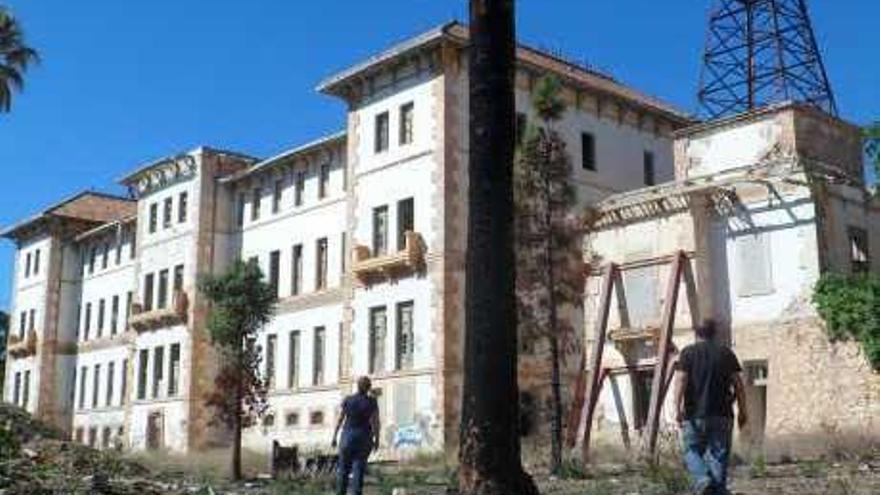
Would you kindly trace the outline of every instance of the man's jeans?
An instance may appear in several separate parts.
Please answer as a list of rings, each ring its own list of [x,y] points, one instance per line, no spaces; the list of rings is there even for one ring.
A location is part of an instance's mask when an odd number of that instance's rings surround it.
[[[709,494],[725,495],[729,493],[726,488],[727,476],[727,470],[730,452],[733,423],[732,418],[722,417],[708,417],[700,419],[695,419],[684,421],[682,427],[682,436],[684,452],[684,458],[687,468],[690,473],[695,490],[702,489],[706,486],[710,486]]]
[[[339,451],[339,460],[337,468],[337,495],[346,495],[349,482],[349,475],[351,475],[354,495],[362,495],[363,480],[367,462],[372,446],[369,430],[351,429],[346,428],[342,433]]]

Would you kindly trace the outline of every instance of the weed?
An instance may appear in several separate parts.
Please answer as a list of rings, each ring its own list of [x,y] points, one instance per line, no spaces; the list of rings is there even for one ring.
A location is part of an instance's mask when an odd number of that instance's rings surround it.
[[[755,479],[760,478],[766,477],[767,473],[767,468],[766,461],[763,455],[758,455],[752,462],[749,468],[750,477]]]

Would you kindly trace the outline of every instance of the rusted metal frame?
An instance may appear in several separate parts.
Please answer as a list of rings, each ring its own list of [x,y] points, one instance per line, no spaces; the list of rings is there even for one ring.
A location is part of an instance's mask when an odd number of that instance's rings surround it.
[[[616,266],[618,273],[630,270],[654,266],[666,265],[674,261],[676,257],[683,253],[689,259],[696,257],[696,252],[691,250],[680,250],[670,254],[655,256],[618,264]],[[604,270],[600,269],[593,272],[594,275],[602,274]]]
[[[569,416],[568,427],[568,434],[566,439],[566,443],[569,448],[573,448],[576,444],[582,420],[586,394],[586,386],[588,357],[585,349],[581,355],[576,382],[574,388],[574,402]],[[617,274],[616,265],[610,264],[605,266],[605,272],[602,281],[600,307],[606,307],[610,306],[610,295],[613,288],[614,280]],[[601,318],[597,321],[596,328],[600,329],[604,341],[604,336],[606,332],[608,311],[606,308],[605,315],[605,323],[601,325],[601,330],[599,325]],[[594,350],[596,345],[594,341]]]
[[[645,440],[643,444],[643,453],[653,459],[656,447],[659,425],[659,420],[665,389],[667,369],[670,359],[672,340],[679,290],[682,277],[683,266],[686,261],[685,253],[680,251],[674,259],[670,269],[664,306],[662,320],[660,344],[654,368]]]
[[[594,329],[594,340],[589,365],[589,377],[584,395],[587,402],[582,414],[583,420],[577,423],[583,426],[582,449],[582,458],[584,462],[588,461],[591,427],[594,413],[602,378],[606,372],[602,371],[602,358],[607,335],[607,328],[615,279],[617,278],[618,268],[616,264],[612,263],[607,266],[602,282],[601,295],[598,316]]]

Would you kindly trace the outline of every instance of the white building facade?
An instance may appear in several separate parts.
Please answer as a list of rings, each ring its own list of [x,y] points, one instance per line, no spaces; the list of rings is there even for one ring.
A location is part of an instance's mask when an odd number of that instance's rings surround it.
[[[359,374],[373,377],[384,425],[382,447],[392,454],[407,449],[443,449],[456,443],[461,379],[468,139],[467,28],[453,22],[406,41],[324,81],[318,89],[347,103],[347,129],[262,161],[236,153],[203,148],[155,161],[122,178],[131,198],[80,197],[109,207],[113,215],[59,215],[53,208],[4,232],[18,244],[11,331],[15,335],[22,314],[20,351],[9,360],[4,398],[60,425],[75,438],[98,447],[163,448],[179,451],[209,447],[229,440],[210,426],[210,411],[203,400],[212,391],[216,361],[204,328],[208,309],[195,287],[199,275],[222,272],[233,259],[256,259],[279,296],[275,318],[260,332],[264,372],[270,381],[269,413],[244,436],[247,447],[265,451],[273,440],[318,448],[327,446],[341,401]],[[530,117],[530,90],[545,73],[560,77],[568,110],[559,126],[570,151],[580,203],[590,206],[608,195],[674,178],[672,132],[690,122],[683,114],[611,79],[528,47],[518,48],[517,95],[520,128]],[[41,252],[39,273],[32,276],[35,249]],[[27,339],[33,329],[35,351],[30,353]]]

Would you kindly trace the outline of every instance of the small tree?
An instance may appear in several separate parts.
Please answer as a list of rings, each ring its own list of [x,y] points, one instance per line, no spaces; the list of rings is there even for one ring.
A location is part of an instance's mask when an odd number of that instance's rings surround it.
[[[540,124],[528,126],[518,154],[514,171],[516,221],[517,287],[520,338],[527,342],[546,339],[549,346],[551,365],[552,423],[551,442],[551,471],[559,474],[562,461],[562,429],[561,366],[566,350],[573,348],[575,331],[572,323],[559,314],[567,308],[579,307],[582,300],[583,278],[580,222],[574,213],[576,206],[576,194],[571,181],[571,160],[566,150],[565,142],[554,128],[565,112],[565,105],[560,96],[561,85],[558,79],[549,76],[540,80],[531,100]]]
[[[262,272],[255,261],[248,262],[236,261],[225,274],[205,276],[199,282],[199,289],[212,305],[207,327],[220,359],[220,368],[215,379],[215,391],[208,397],[207,404],[216,409],[215,423],[224,425],[233,432],[233,446],[231,464],[231,473],[234,480],[241,479],[241,448],[242,430],[254,424],[267,408],[266,383],[260,372],[261,350],[256,341],[257,331],[269,321],[274,311],[275,293],[263,279]]]

